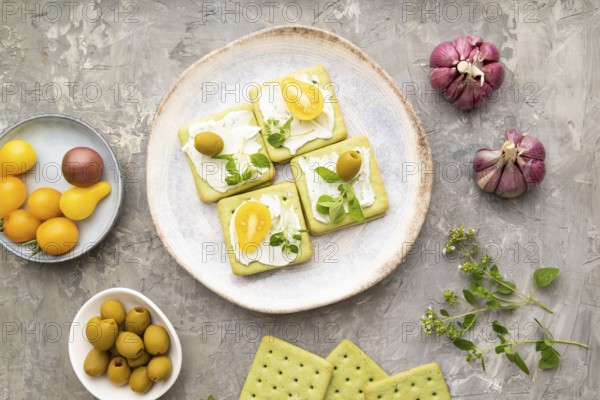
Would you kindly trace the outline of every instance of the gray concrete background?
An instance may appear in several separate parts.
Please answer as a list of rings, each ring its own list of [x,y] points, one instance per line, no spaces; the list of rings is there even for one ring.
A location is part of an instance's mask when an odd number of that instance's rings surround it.
[[[598,6],[591,1],[486,1],[428,2],[368,1],[251,3],[186,1],[101,1],[102,16],[89,2],[44,3],[3,0],[0,12],[0,80],[2,84],[1,129],[31,114],[59,112],[78,117],[95,126],[113,146],[125,171],[126,189],[124,208],[116,227],[101,246],[79,260],[59,265],[34,265],[4,252],[0,268],[0,319],[2,323],[0,399],[91,399],[72,371],[68,357],[68,322],[90,296],[108,287],[123,286],[139,290],[155,301],[176,325],[185,353],[181,376],[165,399],[201,399],[212,393],[219,399],[236,399],[257,346],[257,333],[272,333],[324,356],[344,337],[356,342],[391,374],[435,359],[442,367],[454,399],[598,399],[600,395],[600,201],[600,142],[599,55],[600,20]],[[426,128],[437,171],[430,211],[416,247],[406,261],[384,282],[349,300],[317,310],[286,316],[267,316],[242,310],[207,290],[171,259],[156,235],[149,216],[145,192],[145,153],[149,126],[158,103],[179,74],[202,55],[250,32],[291,22],[319,26],[349,39],[380,63],[404,89]],[[422,337],[417,330],[418,318],[429,304],[440,305],[441,290],[462,288],[466,281],[457,272],[456,265],[439,254],[449,228],[461,222],[481,230],[481,240],[500,255],[499,263],[521,287],[531,287],[531,271],[540,266],[559,266],[563,271],[555,284],[538,295],[555,309],[554,316],[532,306],[516,312],[488,316],[501,319],[523,336],[533,334],[532,317],[542,318],[559,337],[590,343],[591,350],[559,346],[563,359],[557,370],[543,372],[535,369],[536,353],[530,347],[522,350],[533,375],[526,376],[499,357],[489,354],[487,374],[465,362],[460,352],[450,344]],[[427,62],[434,45],[462,34],[478,34],[499,46],[508,75],[495,102],[474,112],[462,113],[429,92]],[[507,127],[517,127],[544,141],[548,154],[546,178],[539,189],[509,201],[481,193],[472,181],[468,163],[479,146],[501,144],[500,136]]]

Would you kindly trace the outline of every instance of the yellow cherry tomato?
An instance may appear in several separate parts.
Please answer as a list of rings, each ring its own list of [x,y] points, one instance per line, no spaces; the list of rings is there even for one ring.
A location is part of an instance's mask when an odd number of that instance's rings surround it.
[[[267,206],[258,202],[252,201],[244,204],[237,210],[235,218],[235,227],[239,245],[242,251],[247,252],[255,251],[266,236],[271,227],[271,215]]]
[[[69,219],[62,217],[48,219],[40,225],[36,233],[36,237],[39,247],[48,254],[55,255],[60,255],[68,252],[76,245],[79,237],[77,225]]]
[[[27,194],[27,189],[25,184],[18,178],[11,176],[0,176],[0,218],[4,218],[11,212],[21,207],[25,201]]]
[[[281,80],[280,85],[285,102],[288,109],[293,116],[301,120],[312,120],[322,113],[324,105],[324,101],[322,93],[318,86],[313,84],[307,83],[291,77],[287,77]]]
[[[26,242],[32,240],[36,237],[36,232],[41,223],[41,221],[34,216],[28,211],[23,209],[19,209],[14,211],[13,211],[6,216],[3,221],[3,226],[4,232],[8,238],[15,242]]]
[[[102,181],[87,187],[76,187],[69,189],[61,196],[59,204],[62,213],[68,218],[75,221],[83,220],[91,216],[99,202],[111,192],[111,187],[109,183],[104,181]]]
[[[30,213],[35,217],[43,221],[61,216],[61,212],[59,204],[61,196],[60,192],[54,189],[45,187],[46,188],[40,188],[31,193],[27,202],[27,206]]]
[[[35,165],[36,159],[36,153],[32,146],[28,143],[22,140],[13,140],[6,143],[0,150],[1,175],[17,175],[25,172],[31,169]]]

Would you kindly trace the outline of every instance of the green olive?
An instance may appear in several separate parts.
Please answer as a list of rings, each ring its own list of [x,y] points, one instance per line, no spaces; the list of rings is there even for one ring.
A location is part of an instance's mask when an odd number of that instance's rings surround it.
[[[194,141],[194,146],[197,151],[207,156],[212,157],[221,153],[224,147],[224,143],[222,138],[218,134],[211,132],[200,132],[195,136]]]
[[[139,357],[143,353],[144,349],[144,344],[142,340],[139,336],[134,333],[130,332],[121,332],[118,337],[116,342],[117,352],[124,357],[133,359]]]
[[[126,330],[134,333],[139,336],[143,336],[145,330],[151,323],[151,317],[147,309],[143,307],[135,307],[128,312],[126,318],[125,322]]]
[[[121,386],[127,384],[131,373],[131,369],[127,363],[126,359],[120,357],[116,357],[111,360],[108,366],[107,371],[107,375],[109,379],[114,385]]]
[[[152,355],[161,355],[165,354],[168,350],[170,344],[169,335],[166,329],[162,326],[154,325],[150,325],[146,330],[144,334],[144,343],[146,351]]]
[[[100,312],[102,319],[106,319],[113,318],[117,324],[120,325],[125,321],[126,312],[124,307],[120,301],[113,299],[109,299],[102,303],[100,310]]]
[[[146,366],[151,359],[153,357],[148,353],[149,352],[143,351],[141,355],[139,357],[131,359],[127,359],[128,365],[132,368],[136,368],[142,366]]]
[[[149,378],[154,382],[155,382],[167,379],[170,375],[172,370],[172,363],[169,357],[165,356],[159,356],[152,358],[147,367],[147,373]]]
[[[153,383],[149,378],[147,374],[147,367],[137,367],[131,374],[129,380],[130,389],[139,394],[144,394],[149,391],[153,384]]]
[[[101,317],[99,316],[95,316],[90,319],[86,325],[85,329],[85,333],[87,340],[91,343],[97,338],[100,333],[99,322],[101,321]]]
[[[107,351],[114,345],[119,332],[117,324],[114,319],[102,319],[98,324],[98,332],[96,336],[91,338],[90,342],[98,349],[102,351]]]
[[[360,169],[362,161],[361,155],[356,151],[350,150],[345,152],[340,155],[337,161],[336,166],[337,173],[342,180],[348,181],[354,178],[358,173]]]
[[[101,351],[96,348],[92,348],[87,355],[84,362],[84,370],[87,375],[94,377],[101,375],[105,372],[109,364],[110,358],[110,354],[106,351]]]
[[[115,343],[109,350],[110,354],[115,357],[117,357],[121,356],[118,351],[116,347],[116,340]]]

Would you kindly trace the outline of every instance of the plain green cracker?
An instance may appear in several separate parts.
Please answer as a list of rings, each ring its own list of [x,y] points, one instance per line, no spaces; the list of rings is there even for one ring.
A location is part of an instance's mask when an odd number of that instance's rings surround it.
[[[327,97],[326,101],[330,102],[334,111],[335,121],[331,139],[315,139],[305,144],[297,150],[296,154],[291,154],[289,150],[285,147],[276,148],[270,145],[267,140],[268,135],[265,129],[264,117],[260,109],[259,101],[261,94],[261,90],[269,83],[265,83],[259,86],[255,86],[251,87],[248,94],[253,106],[255,115],[261,130],[266,147],[270,157],[273,162],[281,162],[286,161],[295,156],[338,142],[347,138],[347,129],[338,100],[333,91],[331,95]],[[321,65],[317,65],[286,75],[297,75],[306,74],[309,76],[317,76],[319,79],[319,86],[322,90],[327,85],[331,85],[331,79],[325,67]],[[272,80],[277,83],[281,78]]]
[[[388,374],[384,371],[357,346],[349,340],[343,340],[329,355],[326,359],[333,363],[334,369],[333,376],[330,382],[328,390],[324,400],[364,400],[364,389],[367,384],[387,378]]]
[[[309,234],[306,230],[305,220],[296,187],[292,182],[283,182],[265,188],[237,195],[220,200],[217,205],[217,209],[223,232],[228,256],[231,264],[232,270],[235,275],[242,276],[250,275],[277,268],[282,268],[306,261],[312,258],[313,252]],[[229,228],[232,216],[235,211],[243,202],[252,198],[258,198],[263,194],[275,194],[279,196],[283,204],[290,203],[297,214],[303,231],[300,233],[301,239],[297,258],[287,265],[282,267],[275,266],[261,263],[257,261],[252,262],[247,266],[237,261],[230,237]]]
[[[187,154],[185,154],[189,166],[192,172],[197,192],[201,201],[208,203],[252,189],[270,185],[275,176],[275,170],[271,161],[270,163],[269,170],[258,179],[252,179],[241,185],[235,188],[222,193],[214,189],[204,180],[199,176],[193,163]],[[178,138],[182,147],[189,141],[189,127],[194,123],[208,121],[212,119],[218,121],[222,119],[231,112],[238,111],[248,111],[254,115],[253,107],[249,104],[238,105],[185,125],[178,130]],[[262,148],[259,152],[268,157],[268,153],[261,135]],[[258,126],[255,116],[248,125]],[[227,140],[227,138],[222,139]]]
[[[292,159],[290,163],[291,169],[294,176],[302,204],[306,217],[306,221],[310,232],[315,235],[323,234],[383,217],[389,207],[389,204],[384,184],[377,162],[374,152],[367,137],[365,136],[355,136],[343,141],[314,151]],[[364,147],[370,149],[370,182],[375,194],[375,203],[372,205],[363,209],[365,220],[360,222],[356,221],[347,213],[340,222],[336,224],[332,223],[327,224],[319,221],[315,218],[306,182],[306,178],[300,166],[299,161],[302,158],[321,157],[326,154],[336,152],[338,155],[346,151],[353,149],[358,146]]]
[[[398,374],[384,380],[370,384],[365,389],[365,400],[450,400],[451,398],[444,378],[438,364],[432,362]]]
[[[323,399],[333,372],[333,364],[326,360],[305,350],[272,336],[264,336],[258,349],[239,398],[241,400],[318,400]]]

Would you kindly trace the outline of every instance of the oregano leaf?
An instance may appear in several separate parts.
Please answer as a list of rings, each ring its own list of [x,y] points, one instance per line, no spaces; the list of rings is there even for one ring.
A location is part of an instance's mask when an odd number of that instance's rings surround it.
[[[545,287],[549,285],[558,275],[560,271],[558,268],[539,268],[534,273],[534,281],[536,286],[541,287]]]

